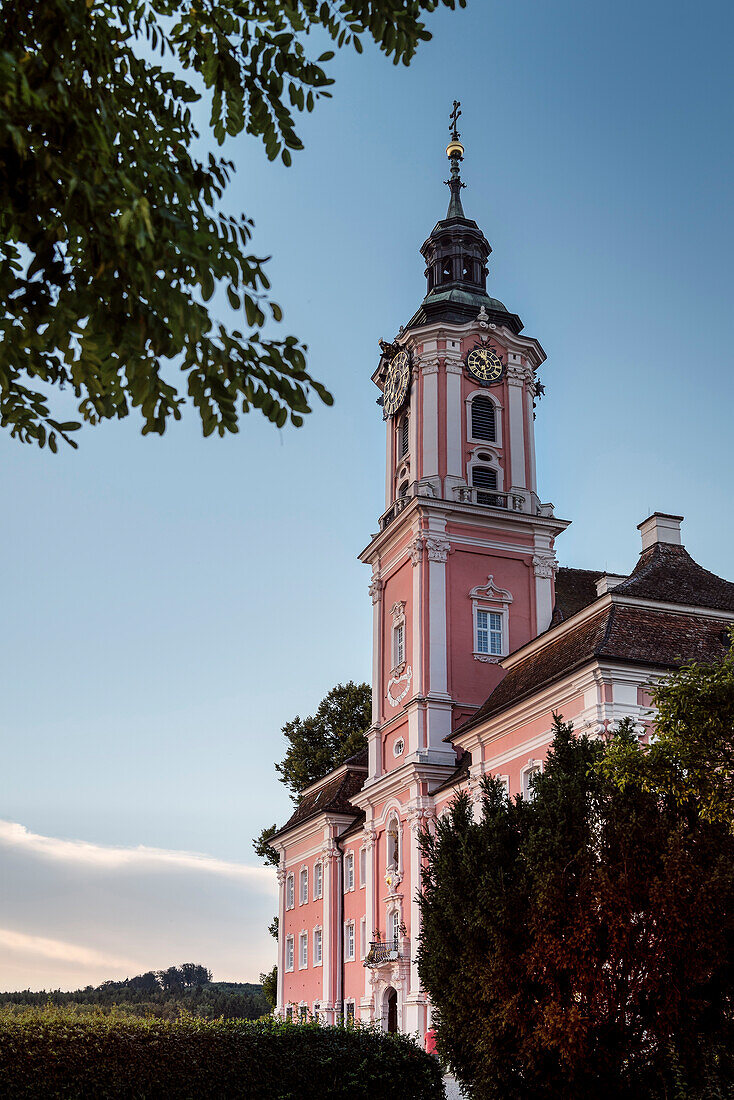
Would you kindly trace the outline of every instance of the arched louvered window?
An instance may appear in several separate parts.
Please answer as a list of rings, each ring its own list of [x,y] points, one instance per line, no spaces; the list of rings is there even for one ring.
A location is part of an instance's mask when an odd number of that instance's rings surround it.
[[[451,257],[446,257],[442,263],[441,278],[441,283],[447,283],[453,281],[453,265]]]
[[[475,282],[474,269],[474,260],[469,256],[462,256],[462,281]]]
[[[399,497],[406,497],[408,493],[409,485],[408,481],[403,481],[399,487],[399,491],[398,493]]]
[[[400,428],[400,456],[403,457],[408,453],[409,447],[409,415],[407,412],[403,417]]]
[[[497,472],[493,468],[485,466],[475,466],[472,470],[472,486],[479,490],[496,490],[497,486]],[[496,507],[501,505],[501,498],[498,498],[495,493],[484,491],[478,491],[476,495],[477,497],[477,503]]]
[[[471,405],[471,438],[489,441],[495,441],[496,437],[495,409],[492,400],[488,397],[480,395],[474,398]]]

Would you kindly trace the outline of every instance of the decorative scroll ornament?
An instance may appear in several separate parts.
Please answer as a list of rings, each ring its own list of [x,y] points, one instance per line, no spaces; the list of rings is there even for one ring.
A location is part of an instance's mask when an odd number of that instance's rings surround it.
[[[396,626],[405,619],[405,608],[406,604],[405,601],[396,601],[390,610],[390,614],[392,617],[394,626]]]
[[[411,557],[413,566],[417,566],[421,563],[424,543],[424,540],[420,537],[416,537],[411,544]]]
[[[370,584],[368,590],[374,605],[380,601],[383,585],[383,581],[379,578],[374,578]]]
[[[533,556],[534,575],[541,578],[552,579],[555,575],[558,569],[558,565],[554,554],[550,553],[544,553]]]
[[[388,703],[393,707],[397,707],[407,695],[409,693],[412,677],[412,669],[409,664],[400,676],[391,676],[388,682],[386,695]],[[403,690],[397,695],[392,695],[392,689],[400,686],[401,682],[405,684]]]
[[[428,555],[429,561],[445,563],[451,548],[449,540],[441,537],[428,537],[425,542]]]
[[[499,656],[482,654],[478,654],[474,653],[474,660],[485,663],[494,664],[499,664],[501,659]]]

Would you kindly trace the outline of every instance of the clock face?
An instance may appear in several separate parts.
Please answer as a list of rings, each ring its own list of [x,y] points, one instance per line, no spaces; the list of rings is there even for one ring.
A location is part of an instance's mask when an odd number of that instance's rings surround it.
[[[504,365],[498,353],[492,347],[477,347],[468,353],[466,360],[466,366],[469,374],[481,383],[487,385],[499,381],[504,373]]]
[[[406,398],[410,381],[410,356],[406,350],[402,349],[394,356],[389,365],[383,395],[383,409],[386,417],[392,416],[400,409]]]

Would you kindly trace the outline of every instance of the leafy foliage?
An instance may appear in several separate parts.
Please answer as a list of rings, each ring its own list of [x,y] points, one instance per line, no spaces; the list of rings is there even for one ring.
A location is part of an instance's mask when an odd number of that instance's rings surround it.
[[[67,1097],[71,1100],[120,1097],[213,1098],[229,1097],[250,1100],[322,1100],[324,1096],[354,1100],[438,1100],[443,1097],[440,1069],[435,1061],[406,1036],[386,1034],[377,1029],[290,1024],[270,1018],[256,1022],[200,1020],[185,1016],[176,1021],[144,1020],[116,1015],[79,1017],[58,1009],[16,1014],[0,1011],[0,1075],[4,1095],[19,1097]]]
[[[260,975],[263,994],[273,1010],[277,1004],[277,965],[274,965],[271,971]]]
[[[275,766],[295,802],[304,789],[333,770],[350,757],[366,747],[366,731],[371,721],[371,688],[367,683],[357,684],[351,681],[346,684],[337,684],[322,700],[315,714],[302,720],[298,715],[281,729],[289,745],[284,759]]]
[[[187,963],[159,971],[151,971],[123,981],[106,981],[99,986],[71,992],[53,991],[0,993],[0,1006],[64,1006],[77,1011],[103,1009],[113,1009],[135,1015],[175,1019],[183,1011],[201,1018],[256,1019],[269,1011],[268,1002],[260,986],[252,983],[212,982],[212,974],[207,968],[197,964]]]
[[[253,841],[253,846],[256,853],[264,862],[272,866],[277,866],[279,861],[278,853],[270,846],[269,841],[277,830],[277,826],[274,823],[272,826],[264,828],[258,836]]]
[[[729,630],[730,647],[722,660],[708,665],[688,664],[673,675],[657,683],[651,690],[652,700],[657,710],[654,741],[647,752],[639,753],[635,743],[617,742],[608,756],[607,770],[622,784],[633,782],[662,798],[673,798],[682,810],[687,805],[695,804],[696,811],[705,820],[727,824],[734,822],[734,625]]]
[[[262,140],[267,157],[291,164],[291,151],[303,148],[295,130],[295,113],[312,109],[333,82],[324,68],[334,51],[310,59],[304,45],[310,31],[361,52],[363,39],[370,39],[395,62],[409,63],[420,41],[430,37],[420,16],[440,6],[464,6],[466,0],[343,0],[338,5],[302,0],[3,0],[0,11],[0,422],[17,439],[57,449],[59,436],[71,443],[80,420],[61,420],[50,410],[65,386],[73,393],[80,419],[91,425],[138,410],[145,432],[163,433],[170,418],[180,419],[187,398],[200,413],[204,434],[237,432],[240,415],[256,408],[281,428],[289,417],[298,426],[309,411],[312,391],[329,405],[331,394],[306,371],[305,349],[294,336],[274,339],[267,322],[282,320],[281,308],[269,299],[263,258],[248,253],[253,222],[217,210],[234,167],[227,159],[196,159],[191,150],[199,135],[191,114],[204,86],[210,102],[210,128],[218,143],[244,131]],[[215,320],[206,304],[219,288],[242,317],[241,327],[230,329]],[[185,374],[185,393],[174,382],[176,368]]]
[[[654,773],[659,754],[642,748],[626,723],[609,747],[574,734],[559,718],[544,773],[536,778],[533,799],[508,801],[497,781],[484,784],[481,819],[475,819],[467,795],[458,795],[449,814],[423,842],[426,865],[421,895],[422,937],[419,958],[421,979],[438,1010],[438,1048],[477,1100],[519,1100],[526,1097],[613,1100],[734,1095],[733,1027],[734,849],[731,820],[707,820],[695,796],[683,801],[666,784],[666,762]],[[687,729],[702,753],[709,727]],[[619,774],[616,763],[636,757],[638,765]],[[699,682],[704,697],[710,674],[702,671]],[[691,672],[680,677],[695,694]]]

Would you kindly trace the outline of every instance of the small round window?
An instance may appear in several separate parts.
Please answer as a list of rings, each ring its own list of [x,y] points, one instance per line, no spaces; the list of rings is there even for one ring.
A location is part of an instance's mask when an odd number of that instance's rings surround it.
[[[405,746],[403,738],[399,738],[394,744],[393,749],[394,756],[397,757],[401,756],[403,754]]]

